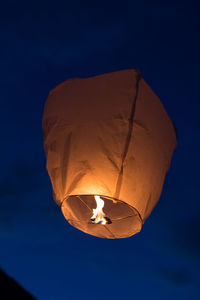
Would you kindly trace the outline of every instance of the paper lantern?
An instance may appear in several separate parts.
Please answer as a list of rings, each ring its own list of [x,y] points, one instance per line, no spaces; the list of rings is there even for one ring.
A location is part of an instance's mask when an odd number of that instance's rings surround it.
[[[44,144],[47,161],[47,169],[51,180],[54,198],[56,202],[61,208],[63,214],[70,224],[86,233],[99,237],[112,239],[129,237],[139,232],[144,222],[150,214],[159,199],[165,176],[169,168],[172,155],[177,145],[176,134],[173,124],[160,101],[151,89],[142,78],[140,72],[136,70],[126,70],[88,78],[68,80],[58,86],[50,92],[45,106],[43,120]]]

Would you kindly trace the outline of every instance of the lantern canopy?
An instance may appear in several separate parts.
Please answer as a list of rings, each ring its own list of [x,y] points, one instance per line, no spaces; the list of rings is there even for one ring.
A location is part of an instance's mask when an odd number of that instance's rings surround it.
[[[136,70],[125,70],[88,78],[67,80],[59,85],[49,93],[44,109],[43,122],[44,144],[47,162],[47,170],[51,180],[54,199],[61,209],[64,216],[70,224],[86,233],[99,237],[112,239],[129,237],[139,232],[144,222],[148,217],[158,201],[160,196],[165,176],[168,171],[173,153],[177,144],[175,129],[161,102],[141,76],[140,72]],[[105,224],[93,221],[97,204],[95,200],[99,199],[106,220]]]

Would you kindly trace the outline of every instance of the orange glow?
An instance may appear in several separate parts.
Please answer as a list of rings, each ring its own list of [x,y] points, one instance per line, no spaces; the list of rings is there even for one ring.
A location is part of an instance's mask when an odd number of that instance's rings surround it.
[[[100,196],[95,195],[94,197],[96,201],[97,206],[94,210],[93,208],[93,216],[91,218],[92,223],[100,224],[104,225],[108,223],[105,217],[105,215],[103,211],[104,204],[104,200],[101,199]]]
[[[51,180],[54,200],[60,207],[65,218],[71,225],[84,232],[100,238],[112,239],[127,238],[139,232],[159,200],[165,176],[169,170],[172,155],[177,145],[176,130],[165,109],[159,99],[142,77],[139,70],[128,69],[87,78],[80,78],[70,79],[60,84],[51,91],[45,104],[42,122],[44,138],[45,153],[47,158],[46,167]]]

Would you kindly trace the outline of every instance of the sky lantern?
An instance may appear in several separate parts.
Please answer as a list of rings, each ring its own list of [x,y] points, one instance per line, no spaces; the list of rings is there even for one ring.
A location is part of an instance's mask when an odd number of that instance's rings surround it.
[[[73,226],[84,232],[98,237],[112,239],[129,237],[139,232],[143,224],[148,217],[159,200],[165,176],[168,171],[173,153],[177,145],[176,133],[173,124],[159,99],[143,79],[138,70],[125,70],[88,78],[74,79],[63,82],[50,92],[44,108],[43,122],[44,144],[47,162],[47,170],[51,180],[54,200],[59,205],[66,220]]]

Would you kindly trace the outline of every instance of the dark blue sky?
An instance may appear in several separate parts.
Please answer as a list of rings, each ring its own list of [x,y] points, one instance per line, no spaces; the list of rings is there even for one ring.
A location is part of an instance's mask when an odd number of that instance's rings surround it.
[[[200,178],[200,133],[199,117],[200,105],[199,93],[200,45],[200,21],[198,1],[144,1],[112,3],[87,5],[84,1],[73,5],[66,1],[15,1],[7,0],[0,8],[0,73],[1,105],[0,114],[1,144],[0,151],[1,161],[0,184],[0,261],[1,267],[40,300],[87,299],[94,295],[96,300],[103,299],[171,299],[200,299],[200,204],[199,188]],[[160,201],[140,233],[132,238],[119,240],[103,240],[85,234],[68,225],[52,198],[50,182],[45,169],[45,159],[42,142],[41,120],[45,101],[49,91],[62,81],[74,77],[86,77],[126,68],[140,68],[144,78],[160,98],[177,127],[178,133],[178,147],[165,183]]]

